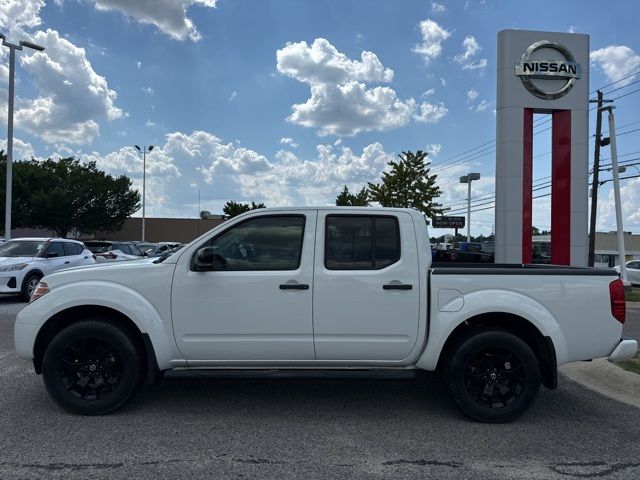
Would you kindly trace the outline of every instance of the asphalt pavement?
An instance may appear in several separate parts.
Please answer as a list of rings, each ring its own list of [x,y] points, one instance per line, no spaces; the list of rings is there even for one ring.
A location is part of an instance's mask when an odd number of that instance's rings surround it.
[[[542,390],[533,407],[519,421],[502,425],[479,424],[462,417],[446,397],[435,374],[392,376],[333,375],[234,377],[187,375],[168,377],[161,385],[145,388],[135,400],[117,413],[101,417],[80,417],[63,412],[48,398],[41,380],[29,363],[15,358],[13,346],[13,320],[23,303],[0,297],[0,479],[217,478],[322,479],[404,478],[523,479],[640,479],[640,409],[607,398],[561,376],[557,391]],[[640,308],[631,313],[628,324],[640,325]]]

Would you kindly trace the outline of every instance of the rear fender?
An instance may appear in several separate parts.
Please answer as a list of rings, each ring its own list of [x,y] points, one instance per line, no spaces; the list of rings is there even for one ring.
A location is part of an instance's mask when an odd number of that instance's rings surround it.
[[[542,335],[551,339],[556,355],[558,365],[566,363],[567,353],[567,343],[559,324],[551,313],[546,307],[527,295],[514,291],[491,289],[486,289],[464,294],[464,305],[458,312],[440,312],[436,302],[430,306],[430,329],[426,348],[416,363],[416,367],[428,370],[435,370],[444,346],[447,340],[455,329],[465,321],[482,314],[503,313],[514,315],[523,318],[532,324]]]

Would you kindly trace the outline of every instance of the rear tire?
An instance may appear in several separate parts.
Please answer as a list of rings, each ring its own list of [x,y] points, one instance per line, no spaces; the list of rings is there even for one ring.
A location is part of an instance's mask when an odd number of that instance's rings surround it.
[[[42,276],[36,273],[29,273],[25,278],[22,283],[20,297],[21,300],[29,302],[31,295],[35,289]]]
[[[500,423],[514,420],[527,410],[539,391],[541,379],[540,369],[536,356],[528,344],[512,333],[496,330],[481,330],[461,337],[451,348],[444,364],[443,375],[445,386],[452,399],[463,413],[475,420],[488,423]]]
[[[51,341],[44,353],[42,371],[43,379],[48,392],[55,402],[63,408],[73,413],[87,415],[100,415],[109,413],[121,407],[136,394],[143,382],[145,374],[143,363],[144,357],[131,336],[125,331],[107,320],[85,320],[69,326],[59,332]]]

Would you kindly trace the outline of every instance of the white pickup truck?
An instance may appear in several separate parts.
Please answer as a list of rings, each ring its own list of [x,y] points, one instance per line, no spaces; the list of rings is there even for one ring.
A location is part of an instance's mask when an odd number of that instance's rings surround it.
[[[71,269],[42,278],[29,303],[16,317],[15,344],[18,356],[32,361],[54,400],[64,408],[79,414],[105,414],[125,404],[144,383],[157,383],[168,369],[418,369],[441,372],[448,392],[463,412],[479,421],[502,422],[514,419],[530,405],[542,384],[551,389],[557,385],[557,365],[605,356],[615,361],[632,357],[638,349],[636,340],[620,340],[626,308],[622,284],[613,270],[544,266],[502,265],[432,265],[427,226],[421,213],[404,209],[332,207],[322,208],[262,209],[244,214],[225,222],[161,262],[145,260]]]

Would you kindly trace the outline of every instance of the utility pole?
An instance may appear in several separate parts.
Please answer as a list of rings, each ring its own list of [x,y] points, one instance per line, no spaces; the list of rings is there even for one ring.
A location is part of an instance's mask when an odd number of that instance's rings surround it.
[[[603,91],[597,90],[597,109],[594,156],[592,190],[591,206],[588,253],[588,267],[594,267],[595,248],[596,226],[597,207],[599,179],[600,156],[602,121],[602,112],[601,108],[603,103]]]

